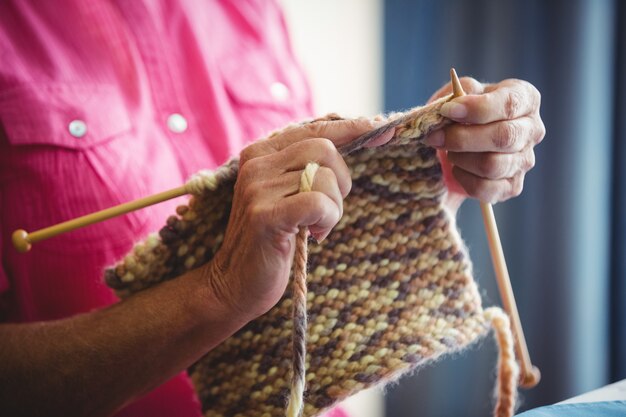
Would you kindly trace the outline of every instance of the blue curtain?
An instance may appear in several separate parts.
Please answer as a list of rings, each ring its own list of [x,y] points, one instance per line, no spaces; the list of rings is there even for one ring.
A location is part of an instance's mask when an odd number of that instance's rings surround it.
[[[448,69],[455,66],[460,75],[470,75],[484,82],[515,78],[528,79],[542,92],[542,114],[547,130],[546,140],[536,149],[537,167],[527,175],[523,196],[494,207],[532,360],[542,371],[543,379],[536,388],[523,392],[521,410],[561,400],[626,377],[626,167],[626,2],[618,0],[547,1],[543,0],[390,0],[385,2],[385,109],[400,110],[426,101],[433,92],[448,80]],[[487,416],[492,408],[490,392],[494,382],[496,350],[490,339],[456,357],[445,359],[388,390],[386,401],[387,416]],[[459,214],[459,226],[468,245],[485,305],[500,304],[477,202],[467,200]]]

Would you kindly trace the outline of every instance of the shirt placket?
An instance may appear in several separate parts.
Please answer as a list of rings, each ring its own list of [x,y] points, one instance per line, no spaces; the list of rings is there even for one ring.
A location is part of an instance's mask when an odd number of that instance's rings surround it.
[[[118,0],[121,12],[128,22],[130,30],[133,34],[139,51],[150,86],[152,103],[158,126],[169,139],[172,147],[176,151],[180,169],[186,178],[193,174],[188,170],[187,166],[214,166],[214,161],[195,160],[201,156],[206,159],[205,153],[198,152],[198,136],[196,132],[194,115],[186,99],[181,83],[173,81],[181,77],[174,77],[176,70],[165,57],[172,58],[176,55],[167,39],[150,15],[143,1],[136,0]],[[188,163],[193,159],[195,163]]]

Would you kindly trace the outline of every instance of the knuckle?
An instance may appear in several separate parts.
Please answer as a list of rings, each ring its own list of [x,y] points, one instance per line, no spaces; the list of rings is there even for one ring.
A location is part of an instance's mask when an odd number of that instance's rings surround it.
[[[242,150],[239,155],[240,166],[242,166],[248,162],[253,160],[266,154],[271,153],[271,146],[268,140],[263,139],[249,145]]]
[[[250,160],[253,159],[255,153],[253,147],[256,145],[250,145],[242,150],[240,153],[240,167],[243,167],[244,164]]]
[[[328,167],[321,166],[318,171],[316,175],[317,177],[319,175],[324,180],[324,184],[326,184],[333,188],[333,189],[338,190],[342,197],[345,198],[349,193],[351,189],[352,185],[352,178],[348,175],[342,175],[337,173],[332,169]],[[329,192],[331,190],[324,190]]]
[[[316,120],[321,121],[334,121],[343,120],[343,116],[342,118],[338,113],[334,112],[330,112],[318,119]]]
[[[504,114],[507,119],[511,119],[515,118],[518,114],[522,106],[523,101],[523,97],[521,93],[516,90],[511,90],[507,95],[504,104]]]
[[[341,207],[337,205],[342,202],[335,203],[329,196],[324,193],[320,192],[314,192],[310,194],[313,199],[312,206],[320,216],[330,219],[335,223],[338,222],[341,216]]]
[[[519,87],[515,90],[518,94],[522,100],[525,96],[532,104],[532,108],[536,110],[539,106],[541,101],[541,94],[537,88],[531,83],[525,80],[517,79],[510,79],[511,83]]]
[[[539,118],[538,128],[535,139],[535,143],[537,144],[541,142],[544,138],[546,134],[546,127],[541,118]]]
[[[460,79],[460,81],[466,93],[471,94],[477,94],[482,93],[484,89],[483,84],[474,78],[465,76]]]
[[[248,224],[255,225],[261,225],[265,224],[268,217],[269,212],[265,206],[259,202],[252,202],[247,204],[245,208],[245,215],[248,221]]]
[[[326,184],[330,184],[337,183],[337,179],[335,174],[333,170],[325,166],[320,166],[315,175],[314,180],[314,185],[317,181],[318,184],[322,183]]]
[[[237,181],[236,185],[241,186],[242,184],[246,184],[251,177],[251,170],[249,166],[249,163],[241,161],[240,162],[240,166],[237,175]]]
[[[371,124],[369,120],[365,119],[361,120],[352,118],[350,119],[342,119],[340,123],[344,125],[346,129],[346,130],[350,131],[359,130],[366,126],[369,127]]]
[[[486,154],[479,160],[478,167],[481,176],[489,178],[497,178],[501,177],[505,174],[506,170],[506,164],[498,154]]]
[[[522,165],[522,170],[523,172],[527,172],[534,168],[536,161],[535,155],[534,151],[530,150],[524,155]]]
[[[527,86],[528,85],[531,92],[531,96],[533,100],[533,108],[535,109],[539,109],[541,104],[542,97],[541,96],[541,92],[532,84],[527,82]]]
[[[306,197],[307,201],[308,210],[314,213],[321,214],[325,213],[328,209],[328,200],[323,193],[319,192],[309,192]]]
[[[312,155],[313,160],[321,165],[337,167],[343,160],[334,143],[330,139],[324,138],[316,138],[308,141],[310,143],[306,146],[311,146],[309,154]]]
[[[508,189],[503,196],[502,200],[519,196],[523,190],[523,175],[519,174],[507,180],[509,185]]]
[[[347,175],[344,180],[345,182],[346,189],[344,190],[342,190],[342,195],[345,199],[352,189],[352,177],[349,175]]]
[[[497,191],[487,185],[487,180],[482,180],[477,184],[475,192],[469,195],[475,198],[482,202],[493,203],[500,200],[497,197]]]
[[[248,207],[255,205],[259,195],[259,191],[262,187],[250,185],[244,186],[240,193],[243,201],[246,205]]]
[[[334,144],[330,139],[324,138],[317,138],[313,141],[315,141],[315,145],[319,150],[322,154],[322,156],[329,157],[333,156],[338,153],[338,152]]]
[[[520,196],[523,190],[523,185],[516,183],[513,187],[510,197],[513,198]]]
[[[525,175],[521,174],[514,177],[513,186],[513,195],[516,197],[522,194],[524,186],[524,176]]]
[[[504,150],[508,150],[512,149],[515,145],[517,141],[520,134],[520,128],[517,123],[511,121],[499,123],[495,136],[493,138],[493,144],[496,149]]]
[[[488,187],[487,180],[476,180],[474,187],[474,191],[470,195],[484,202],[489,202],[493,201],[494,195],[493,191]]]
[[[485,184],[484,184],[477,190],[476,194],[476,198],[483,202],[494,202],[496,194],[494,190],[490,188]]]
[[[258,157],[253,159],[248,159],[244,161],[240,160],[240,165],[238,175],[238,180],[245,184],[249,182],[252,179],[258,177],[259,172],[262,172],[262,168],[260,166],[260,162]]]
[[[489,95],[483,94],[474,97],[474,101],[473,105],[475,108],[477,118],[480,123],[486,122],[490,117],[493,112],[493,99]]]
[[[325,134],[328,130],[331,122],[324,120],[320,120],[309,124],[305,126],[306,130],[306,137],[325,136]]]

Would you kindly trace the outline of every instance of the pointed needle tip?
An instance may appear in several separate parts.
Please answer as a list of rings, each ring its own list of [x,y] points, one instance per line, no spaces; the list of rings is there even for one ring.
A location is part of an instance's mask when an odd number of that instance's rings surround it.
[[[460,81],[454,68],[451,68],[450,73],[451,81],[453,89],[453,93],[454,97],[460,97],[466,95],[461,85]]]

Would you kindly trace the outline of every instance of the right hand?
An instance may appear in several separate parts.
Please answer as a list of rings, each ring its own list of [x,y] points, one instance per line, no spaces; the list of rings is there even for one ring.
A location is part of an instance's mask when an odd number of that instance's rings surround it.
[[[207,266],[207,281],[214,295],[229,308],[246,320],[250,320],[266,312],[278,302],[286,289],[295,249],[295,237],[300,226],[306,226],[318,241],[323,240],[340,219],[343,212],[343,200],[351,189],[350,171],[338,151],[338,147],[377,127],[373,122],[365,119],[354,120],[320,121],[287,129],[272,137],[255,142],[241,152],[239,172],[235,188],[231,212],[223,244],[212,261]],[[311,192],[299,193],[300,177],[308,162],[316,162],[321,166],[315,175]],[[375,141],[377,145],[390,141],[393,131]]]

